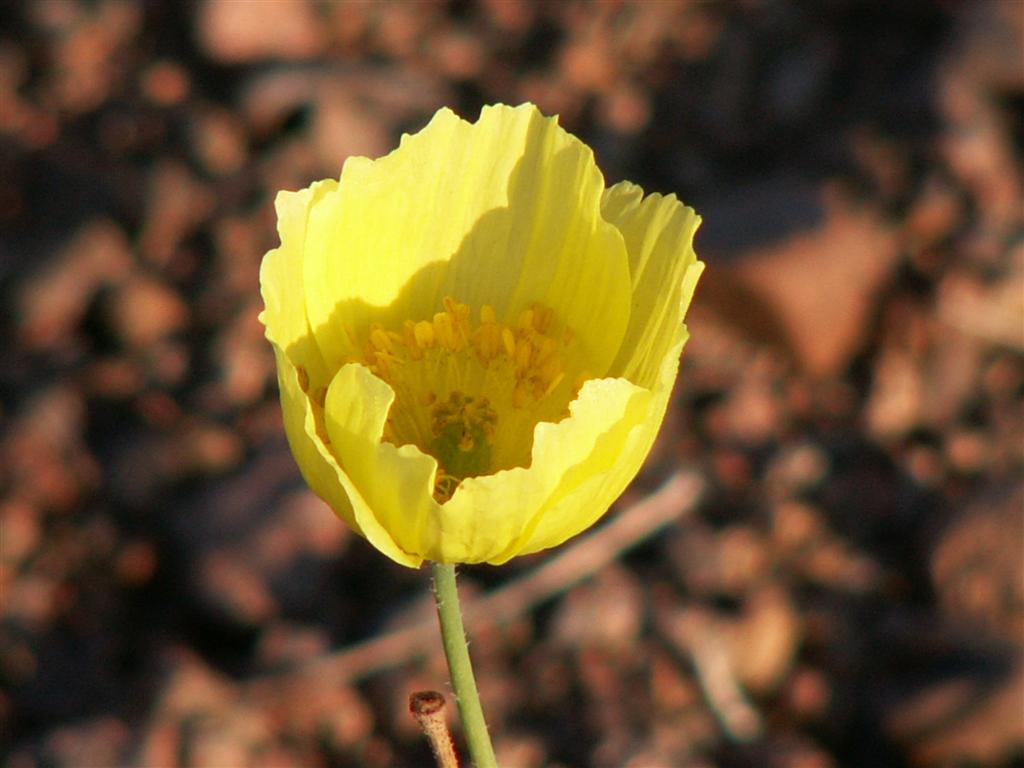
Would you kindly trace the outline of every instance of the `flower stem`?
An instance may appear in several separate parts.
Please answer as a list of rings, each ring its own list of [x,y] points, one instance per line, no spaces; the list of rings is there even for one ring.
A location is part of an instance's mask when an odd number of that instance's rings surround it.
[[[497,763],[480,702],[467,645],[457,590],[454,565],[433,563],[434,589],[443,645],[448,664],[451,683],[456,699],[470,756],[477,768],[497,768]]]

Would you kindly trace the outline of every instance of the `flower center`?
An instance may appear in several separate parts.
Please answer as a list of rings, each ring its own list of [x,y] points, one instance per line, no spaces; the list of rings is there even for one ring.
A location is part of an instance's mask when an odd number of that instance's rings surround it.
[[[476,321],[469,306],[446,296],[443,310],[430,320],[406,321],[400,330],[386,329],[377,324],[371,327],[362,357],[358,360],[394,389],[396,396],[385,427],[384,438],[396,445],[413,444],[436,458],[440,465],[434,493],[439,502],[447,501],[464,478],[529,464],[534,426],[541,421],[558,421],[568,415],[568,406],[582,384],[584,376],[567,377],[566,361],[572,359],[573,332],[558,325],[551,309],[538,303],[521,312],[514,325],[499,322],[491,305],[481,305]]]

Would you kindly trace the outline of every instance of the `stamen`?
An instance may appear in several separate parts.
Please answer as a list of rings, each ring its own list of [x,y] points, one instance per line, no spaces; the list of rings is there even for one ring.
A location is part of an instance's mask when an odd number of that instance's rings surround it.
[[[376,325],[371,328],[370,339],[372,345],[378,350],[387,352],[391,352],[391,341],[388,334],[383,331],[379,325]]]
[[[424,321],[420,321],[414,325],[414,337],[416,345],[422,350],[428,349],[433,347],[435,338],[435,331],[434,327],[431,323]]]
[[[474,326],[471,308],[449,296],[443,299],[443,309],[428,320],[406,320],[397,332],[375,324],[368,330],[360,361],[395,390],[395,400],[386,423],[384,439],[397,445],[414,444],[439,460],[433,496],[441,503],[449,499],[463,479],[528,464],[533,430],[538,421],[556,421],[566,416],[568,405],[584,378],[566,374],[564,366],[565,351],[574,338],[571,330],[557,325],[553,310],[539,303],[519,312],[513,325],[500,321],[493,306],[482,304],[476,314],[480,321]],[[308,386],[308,377],[299,372],[300,386]]]
[[[527,309],[520,313],[518,325],[520,330],[527,330],[533,328],[534,314],[533,309]]]
[[[501,338],[507,355],[511,358],[515,355],[516,347],[515,337],[511,328],[503,327],[501,331]]]
[[[553,392],[563,380],[565,377],[565,372],[559,372],[549,383],[540,397],[546,397],[553,393]]]

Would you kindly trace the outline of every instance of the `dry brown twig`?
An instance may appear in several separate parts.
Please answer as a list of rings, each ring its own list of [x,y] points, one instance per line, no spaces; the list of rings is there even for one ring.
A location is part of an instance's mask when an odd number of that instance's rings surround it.
[[[429,742],[436,761],[438,768],[459,768],[459,762],[445,717],[446,701],[444,695],[436,691],[419,691],[411,694],[409,706],[410,712],[423,731]]]
[[[686,653],[692,663],[696,677],[709,707],[729,737],[738,742],[749,742],[759,737],[764,730],[760,713],[747,699],[738,679],[726,647],[722,640],[722,633],[710,613],[697,609],[677,611],[670,616],[659,617],[657,623],[659,631],[671,640],[674,646]]]

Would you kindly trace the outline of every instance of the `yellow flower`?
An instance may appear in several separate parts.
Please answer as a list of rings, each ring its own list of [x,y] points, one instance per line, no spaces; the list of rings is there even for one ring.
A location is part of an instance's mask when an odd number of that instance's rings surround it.
[[[307,482],[347,524],[395,562],[415,567],[423,561],[501,563],[512,557],[554,546],[594,524],[634,477],[652,444],[666,409],[687,334],[683,320],[701,269],[691,246],[699,218],[673,196],[647,195],[628,182],[607,189],[589,148],[530,105],[486,107],[473,125],[442,108],[420,133],[404,136],[398,149],[381,159],[348,158],[339,181],[323,180],[299,192],[280,192],[276,202],[281,246],[265,255],[261,271],[265,331],[275,350],[285,427],[293,453]]]

